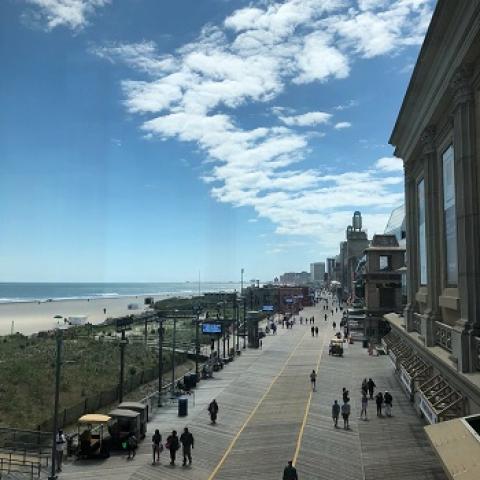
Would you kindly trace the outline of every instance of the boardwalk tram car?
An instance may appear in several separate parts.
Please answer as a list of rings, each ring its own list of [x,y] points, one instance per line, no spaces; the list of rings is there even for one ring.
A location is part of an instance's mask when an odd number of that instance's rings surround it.
[[[77,424],[77,437],[78,443],[75,449],[77,458],[108,458],[110,455],[110,451],[112,439],[111,434],[111,429],[116,425],[116,420],[107,415],[99,414],[86,414],[79,418]]]
[[[109,412],[108,415],[109,416],[116,420],[116,422],[110,430],[112,438],[112,445],[116,448],[123,448],[123,445],[132,433],[138,439],[142,438],[141,429],[141,416],[140,412],[127,409],[122,409],[118,408]]]
[[[129,410],[140,413],[140,438],[144,439],[147,431],[148,413],[148,405],[138,402],[124,402],[118,405],[117,409],[124,410]]]
[[[343,340],[335,336],[330,340],[329,351],[329,355],[342,357],[343,355]]]

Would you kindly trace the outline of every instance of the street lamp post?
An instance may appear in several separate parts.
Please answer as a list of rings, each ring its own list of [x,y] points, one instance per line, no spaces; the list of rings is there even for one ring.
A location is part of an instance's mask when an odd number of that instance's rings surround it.
[[[175,315],[174,320],[173,328],[172,341],[172,383],[171,390],[173,394],[175,390],[175,360],[176,340],[176,324],[177,320]]]
[[[162,399],[163,381],[163,319],[158,318],[158,340],[159,344],[158,363],[159,370],[158,389],[158,407],[162,407],[162,402],[161,397]]]
[[[199,357],[200,351],[199,330],[199,312],[198,308],[196,312],[195,327],[195,369],[197,381],[199,380]]]
[[[56,350],[55,373],[55,386],[54,409],[52,432],[51,470],[51,473],[47,480],[57,480],[57,463],[56,440],[58,428],[59,395],[60,391],[61,364],[62,360],[63,336],[63,330],[60,328],[56,328]],[[57,316],[54,318],[62,318]]]
[[[120,368],[119,391],[119,403],[123,402],[124,379],[124,365],[125,347],[128,342],[126,338],[126,331],[124,326],[121,331],[120,350]]]

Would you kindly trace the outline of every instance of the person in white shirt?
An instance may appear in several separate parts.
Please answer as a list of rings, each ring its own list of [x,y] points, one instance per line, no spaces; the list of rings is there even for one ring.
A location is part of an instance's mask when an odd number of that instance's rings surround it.
[[[57,465],[57,472],[61,472],[62,470],[62,464],[63,458],[64,446],[66,442],[66,438],[65,435],[61,429],[59,429],[56,438],[56,443]]]

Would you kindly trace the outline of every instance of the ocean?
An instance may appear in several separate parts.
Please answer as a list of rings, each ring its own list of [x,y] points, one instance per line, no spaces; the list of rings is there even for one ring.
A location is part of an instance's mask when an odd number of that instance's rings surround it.
[[[87,299],[102,298],[112,298],[126,296],[147,295],[167,297],[174,296],[191,296],[199,293],[199,284],[194,282],[163,282],[159,283],[0,283],[0,303],[6,303],[44,301]],[[231,292],[235,290],[240,291],[241,284],[233,282],[201,282],[200,287],[200,293],[222,291]]]

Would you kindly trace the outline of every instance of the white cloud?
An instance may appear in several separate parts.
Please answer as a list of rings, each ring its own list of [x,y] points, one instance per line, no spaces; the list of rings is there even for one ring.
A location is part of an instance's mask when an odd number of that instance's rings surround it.
[[[334,128],[338,130],[349,128],[353,125],[349,122],[343,121],[344,122],[339,122],[335,124]]]
[[[401,159],[394,157],[383,157],[378,160],[375,165],[376,169],[382,170],[386,172],[403,172],[403,162]]]
[[[110,3],[110,0],[25,0],[34,7],[41,20],[46,23],[45,29],[51,30],[59,26],[63,26],[74,30],[83,28],[87,25],[89,16],[93,14],[97,8],[101,8]]]
[[[289,109],[267,105],[290,86],[316,82],[324,83],[348,77],[354,60],[393,53],[407,45],[420,42],[426,26],[425,20],[431,12],[425,0],[360,0],[357,8],[348,6],[344,0],[286,0],[282,2],[269,1],[234,11],[220,26],[210,25],[202,30],[198,38],[168,55],[160,55],[152,42],[108,45],[95,50],[96,54],[113,62],[122,61],[136,71],[135,79],[125,79],[122,83],[126,108],[130,113],[142,115],[142,129],[147,137],[172,138],[191,143],[205,154],[206,170],[201,177],[209,186],[213,198],[236,207],[250,207],[261,217],[275,224],[277,235],[314,235],[325,245],[334,246],[343,235],[345,226],[351,222],[352,209],[363,208],[378,212],[365,215],[365,223],[382,232],[390,209],[403,201],[403,194],[400,190],[401,176],[385,176],[385,172],[398,172],[389,159],[380,159],[372,170],[359,170],[333,175],[318,169],[302,169],[302,160],[308,151],[312,133],[291,128],[326,124],[334,118],[329,112],[313,111],[299,115]],[[241,126],[236,109],[252,103],[265,104],[266,115],[256,116],[257,125],[248,129]],[[359,105],[355,99],[334,108],[343,110]],[[271,126],[271,113],[283,122],[284,126]],[[338,122],[333,126],[338,129],[350,127],[349,122]],[[329,163],[329,159],[319,159],[319,165]]]
[[[315,111],[317,112],[309,112],[305,114],[292,116],[279,116],[279,119],[285,124],[289,126],[312,126],[320,124],[324,124],[328,123],[332,116],[331,114],[324,112]]]

